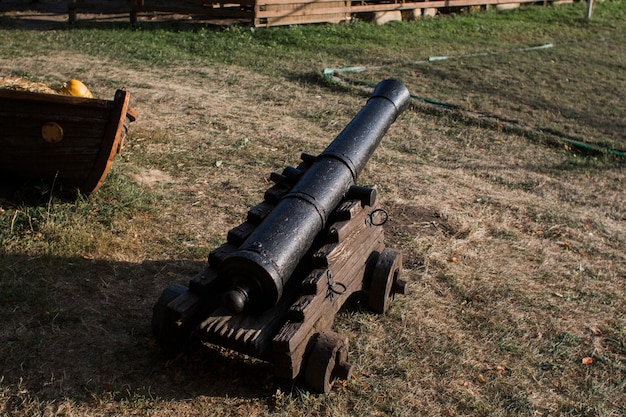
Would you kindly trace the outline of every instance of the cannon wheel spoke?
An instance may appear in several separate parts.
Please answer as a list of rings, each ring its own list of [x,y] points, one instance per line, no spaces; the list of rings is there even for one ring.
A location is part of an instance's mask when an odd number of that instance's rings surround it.
[[[379,256],[373,271],[371,284],[368,301],[368,307],[374,312],[382,314],[386,312],[390,306],[396,292],[402,292],[405,290],[396,288],[404,283],[399,279],[402,263],[402,256],[401,252],[393,249],[385,248]]]
[[[351,372],[351,365],[347,362],[348,344],[348,338],[333,332],[328,331],[315,334],[312,339],[312,349],[306,365],[304,376],[306,386],[313,391],[321,393],[327,393],[331,390],[334,380],[339,379],[349,379]]]

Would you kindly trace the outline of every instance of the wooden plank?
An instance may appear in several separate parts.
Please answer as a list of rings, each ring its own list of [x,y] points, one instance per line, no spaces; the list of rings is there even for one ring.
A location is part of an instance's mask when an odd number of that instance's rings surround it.
[[[164,6],[164,7],[173,5],[202,7],[206,9],[212,8],[227,7],[237,7],[242,5],[253,6],[256,2],[253,0],[236,0],[238,1],[226,0],[211,1],[201,0],[176,0],[172,1],[144,0],[141,4],[138,2],[133,2],[138,5],[149,3],[159,6]]]
[[[91,99],[73,96],[57,94],[48,94],[4,89],[0,89],[0,100],[5,99],[11,99],[11,103],[25,102],[43,104],[36,107],[47,110],[48,106],[43,105],[44,103],[49,103],[61,105],[68,105],[76,106],[77,109],[84,108],[111,108],[111,102],[103,99]]]
[[[50,118],[44,118],[34,117],[26,119],[13,119],[9,121],[0,115],[0,136],[3,146],[27,147],[30,146],[32,151],[36,151],[36,147],[47,145],[55,145],[50,148],[67,148],[70,144],[80,147],[92,146],[96,145],[96,150],[103,141],[103,137],[107,124],[105,120],[95,120],[91,123],[87,120],[78,123],[73,121],[61,120],[57,122],[52,122]],[[53,143],[48,143],[44,138],[42,131],[42,125],[53,123],[62,129],[62,136],[60,141]]]
[[[280,200],[290,189],[290,188],[279,184],[275,184],[266,190],[264,194],[264,201],[272,205],[277,205]]]
[[[89,193],[96,192],[102,184],[108,173],[112,164],[114,158],[117,153],[122,134],[125,134],[125,124],[124,124],[130,101],[130,93],[123,90],[117,90],[114,97],[113,108],[111,112],[108,125],[105,130],[104,134],[103,141],[100,147],[100,152],[97,157],[90,175],[86,178],[84,183],[80,187],[83,192]]]
[[[51,172],[55,173],[59,172],[63,176],[86,169],[91,170],[94,158],[97,156],[97,152],[92,150],[79,153],[73,152],[64,154],[60,153],[52,153],[48,155],[41,155],[35,154],[30,150],[21,152],[10,150],[10,154],[11,158],[0,158],[0,163],[2,163],[0,170],[5,171],[14,171],[15,174],[22,174],[28,178],[33,178],[40,177],[45,178],[42,174]],[[9,152],[6,148],[3,152]],[[63,164],[73,164],[68,166]],[[83,182],[85,177],[83,175]]]
[[[170,1],[148,0],[131,0],[130,7],[137,11],[141,11],[154,8],[163,10],[168,9],[172,10],[177,9],[183,9],[194,10],[201,13],[204,10],[214,10],[240,8],[243,6],[253,7],[255,4],[255,0],[240,0],[236,1],[228,0],[209,1],[201,0],[178,0]]]
[[[350,18],[349,11],[349,2],[342,0],[298,1],[290,1],[278,0],[274,2],[267,1],[263,3],[257,3],[255,10],[255,25],[263,25],[267,26],[319,22],[330,22],[337,23]]]
[[[54,164],[38,164],[37,170],[31,170],[25,172],[25,165],[24,161],[27,161],[26,157],[18,157],[13,162],[7,163],[1,162],[0,172],[4,178],[15,180],[31,179],[32,180],[45,179],[51,182],[56,182],[59,187],[63,184],[72,187],[83,182],[85,177],[92,168],[92,163],[88,161],[82,161],[75,158],[61,159],[56,159]],[[55,166],[57,163],[65,167],[69,166],[71,169],[61,169]]]
[[[301,322],[288,322],[282,326],[280,330],[273,339],[273,348],[275,352],[286,352],[294,350],[297,345],[302,342],[301,338],[307,334],[301,330],[305,325]]]
[[[318,0],[320,1],[312,0],[257,0],[255,5],[259,7],[274,6],[291,6],[295,5],[302,6],[308,5],[309,6],[321,5],[322,8],[324,4],[343,3],[348,3],[343,0]]]
[[[206,294],[213,291],[218,284],[218,277],[217,272],[214,268],[206,267],[205,269],[190,279],[189,285],[189,289],[200,294]]]
[[[0,135],[0,140],[2,144],[2,160],[6,159],[9,161],[14,158],[13,153],[23,153],[28,156],[46,158],[50,158],[56,155],[93,155],[98,153],[102,140],[101,136],[93,137],[94,133],[90,132],[91,136],[82,135],[80,131],[77,132],[63,124],[63,137],[61,141],[56,143],[48,143],[43,139],[41,131],[41,125],[37,126],[11,129],[8,131],[4,129]],[[2,123],[0,123],[0,128],[3,128]]]
[[[227,237],[227,242],[235,246],[239,247],[256,228],[258,226],[250,222],[247,221],[229,230]]]
[[[291,16],[278,16],[274,18],[259,18],[254,20],[254,24],[258,27],[260,26],[264,27],[286,25],[313,23],[331,23],[336,24],[345,21],[350,20],[350,16],[348,13],[342,14],[334,13],[336,14],[312,14],[297,16],[299,15]]]
[[[298,337],[293,339],[299,342],[293,345],[288,351],[283,351],[275,350],[274,355],[275,373],[278,377],[290,379],[294,379],[300,374],[304,357],[311,338],[314,334],[330,329],[334,320],[334,315],[322,315],[320,319],[311,326],[305,329],[301,328],[298,332]]]
[[[330,227],[328,234],[328,240],[330,243],[339,242],[343,240],[353,232],[358,226],[355,222],[352,222],[348,220],[336,222]]]
[[[182,294],[170,302],[167,306],[168,311],[171,313],[175,321],[184,321],[194,315],[202,306],[202,296],[192,291],[187,291]]]
[[[512,2],[509,0],[433,0],[435,1],[415,2],[410,2],[383,4],[375,3],[353,3],[350,9],[352,13],[358,13],[378,11],[399,10],[422,9],[431,8],[454,7],[463,7],[476,5],[499,4],[506,4]],[[537,0],[521,0],[515,2],[522,3],[533,3]]]
[[[303,281],[301,285],[303,295],[316,294],[322,290],[326,285],[326,278],[327,268],[313,270]]]
[[[238,247],[233,245],[229,243],[225,243],[220,246],[209,253],[208,260],[209,264],[213,267],[217,268],[224,258],[230,254],[238,249]]]
[[[314,268],[327,268],[329,265],[328,256],[332,251],[336,250],[340,243],[340,242],[324,244],[321,248],[312,255],[312,263]]]
[[[287,319],[294,322],[305,322],[308,317],[313,315],[312,310],[313,309],[319,308],[325,298],[316,294],[314,295],[305,295],[301,297],[293,304],[289,307]]]
[[[122,1],[114,3],[110,2],[86,1],[82,1],[68,0],[68,12],[72,13],[78,10],[94,10],[101,11],[130,12],[132,7],[128,2]]]
[[[290,19],[301,18],[318,18],[322,16],[333,15],[344,17],[350,13],[350,7],[346,6],[338,6],[340,7],[301,9],[294,13],[294,10],[289,10],[281,9],[277,10],[273,9],[265,10],[260,10],[256,12],[255,17],[260,19],[264,18],[269,19],[275,19],[273,20],[292,18]]]
[[[44,108],[39,105],[34,105],[20,102],[14,103],[8,100],[0,100],[1,107],[0,114],[0,118],[4,118],[6,123],[12,123],[17,124],[34,119],[44,121],[59,122],[61,121],[78,124],[93,121],[105,123],[109,120],[109,115],[110,109],[106,108],[100,108],[78,107],[74,109],[72,105],[62,105],[54,103],[50,103]],[[56,111],[52,111],[52,107],[56,107]]]
[[[192,14],[201,15],[209,17],[230,18],[244,18],[253,16],[253,10],[246,10],[239,7],[194,7],[172,6],[148,5],[139,5],[133,7],[133,13],[150,12],[159,12],[179,14]]]
[[[275,206],[265,201],[249,209],[247,216],[247,220],[252,223],[257,225],[261,223],[274,208]]]
[[[353,218],[364,209],[363,208],[359,200],[348,200],[339,205],[339,206],[331,216],[332,221],[344,221],[349,220]]]

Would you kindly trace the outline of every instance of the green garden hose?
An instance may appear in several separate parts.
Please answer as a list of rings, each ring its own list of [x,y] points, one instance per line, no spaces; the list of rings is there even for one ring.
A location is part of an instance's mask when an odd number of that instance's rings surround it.
[[[526,136],[549,136],[554,137],[563,142],[582,151],[598,154],[613,155],[626,158],[626,151],[587,143],[582,140],[552,129],[521,126],[516,121],[505,119],[498,115],[482,112],[477,112],[466,110],[457,105],[425,97],[421,97],[411,94],[413,100],[419,101],[443,111],[455,111],[465,117],[469,117],[475,120],[480,120],[481,125],[489,124],[487,118],[496,121],[492,125]],[[378,70],[383,67],[373,67],[356,66],[340,68],[325,68],[322,72],[323,79],[331,83],[358,86],[372,90],[376,86],[372,84],[343,77],[339,77],[338,74],[354,72],[364,72],[370,70]],[[541,46],[518,49],[522,51],[551,48],[553,44],[547,44]],[[440,57],[430,57],[428,61],[421,62],[434,62],[457,57],[438,56]],[[496,53],[477,53],[479,54],[464,55],[459,57],[468,57],[490,55]]]

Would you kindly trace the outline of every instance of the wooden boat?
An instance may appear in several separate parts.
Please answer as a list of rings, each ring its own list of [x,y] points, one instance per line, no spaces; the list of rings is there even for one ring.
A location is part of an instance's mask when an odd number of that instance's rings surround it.
[[[58,186],[74,188],[85,194],[93,193],[99,189],[106,177],[116,154],[121,151],[129,124],[137,118],[137,112],[129,106],[130,93],[123,90],[116,91],[113,101],[42,93],[0,89],[0,178],[4,180],[36,180],[43,179]]]

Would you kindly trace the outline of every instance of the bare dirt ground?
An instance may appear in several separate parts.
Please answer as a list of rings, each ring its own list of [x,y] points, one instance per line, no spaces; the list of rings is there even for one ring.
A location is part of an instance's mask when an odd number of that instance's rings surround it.
[[[114,219],[106,231],[94,232],[101,242],[88,241],[82,256],[40,256],[37,252],[13,253],[9,279],[16,289],[29,280],[29,291],[40,291],[41,299],[15,302],[0,335],[5,344],[0,393],[2,415],[334,415],[618,415],[626,410],[623,393],[626,374],[626,256],[625,173],[621,162],[594,162],[567,149],[409,109],[393,126],[360,180],[364,184],[375,184],[392,220],[386,225],[387,246],[403,249],[409,290],[384,317],[359,310],[341,313],[334,327],[351,338],[350,360],[358,367],[353,379],[326,396],[314,396],[271,377],[271,366],[217,349],[167,360],[154,343],[149,326],[152,305],[165,285],[185,282],[203,266],[207,252],[224,241],[227,230],[241,221],[249,207],[261,201],[269,172],[297,163],[300,152],[319,153],[364,104],[364,96],[352,91],[260,75],[238,67],[135,69],[72,53],[0,62],[0,73],[39,73],[45,67],[44,81],[55,85],[79,72],[97,98],[111,98],[116,88],[127,88],[140,117],[132,126],[127,146],[112,173],[159,196],[155,212]]]

